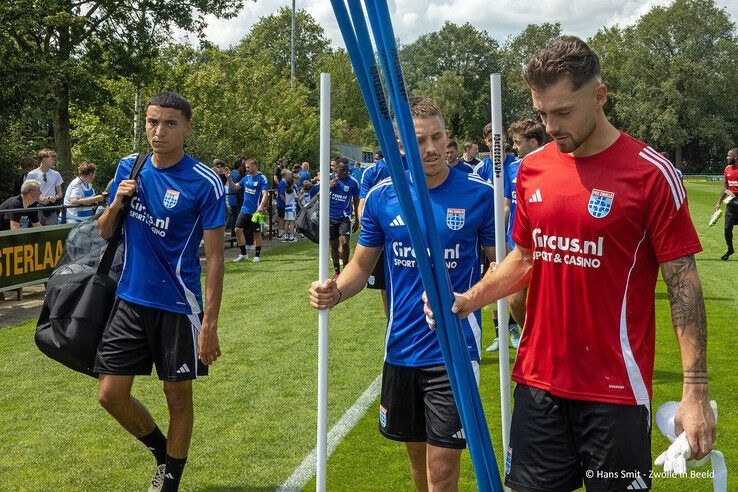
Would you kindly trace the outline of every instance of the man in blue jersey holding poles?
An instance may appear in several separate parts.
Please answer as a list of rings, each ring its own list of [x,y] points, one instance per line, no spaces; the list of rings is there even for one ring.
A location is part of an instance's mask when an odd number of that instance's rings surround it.
[[[98,220],[101,237],[108,238],[113,234],[125,197],[132,197],[124,217],[125,258],[114,306],[98,348],[95,370],[99,375],[98,401],[125,429],[145,445],[153,454],[157,464],[150,491],[177,491],[187,458],[193,425],[192,379],[207,374],[208,368],[220,355],[217,326],[223,283],[223,252],[225,216],[225,190],[218,174],[183,151],[184,139],[191,131],[191,106],[181,95],[171,92],[154,94],[146,104],[146,134],[153,153],[148,156],[137,180],[128,179],[137,155],[128,156],[120,161],[110,192],[109,206]],[[169,430],[166,438],[141,402],[130,395],[135,375],[150,375],[153,365],[162,381],[169,412]],[[204,235],[206,258],[206,303],[203,310],[200,263],[197,248]]]
[[[428,329],[420,298],[423,288],[411,240],[391,180],[385,179],[376,185],[367,195],[362,217],[362,229],[352,261],[337,280],[330,279],[325,283],[314,282],[310,289],[311,306],[317,309],[327,309],[357,294],[365,285],[383,249],[388,267],[387,289],[391,315],[387,326],[386,349],[379,420],[379,432],[389,439],[404,442],[408,453],[413,480],[418,490],[457,490],[460,458],[466,443],[436,333]],[[437,228],[453,289],[466,289],[480,278],[480,244],[489,258],[494,258],[494,214],[493,191],[490,185],[478,177],[449,167],[445,160],[447,139],[443,118],[437,104],[430,99],[411,97],[410,106]],[[480,312],[476,313],[461,321],[474,369],[478,378],[481,347]]]
[[[236,184],[227,171],[223,169],[222,174],[227,177],[228,186],[236,191],[243,190],[244,196],[243,203],[235,225],[238,246],[241,253],[232,261],[239,262],[248,259],[248,249],[254,252],[253,262],[259,262],[262,246],[261,225],[253,221],[254,214],[264,212],[268,198],[268,179],[258,170],[258,163],[254,158],[245,162],[246,175]]]

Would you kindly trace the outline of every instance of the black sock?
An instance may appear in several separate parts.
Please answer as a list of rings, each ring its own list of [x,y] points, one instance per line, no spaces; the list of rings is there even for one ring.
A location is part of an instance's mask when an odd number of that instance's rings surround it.
[[[728,252],[732,252],[734,251],[733,244],[733,228],[732,226],[730,227],[726,227],[724,230],[725,240],[728,247]]]
[[[156,425],[154,429],[149,435],[137,438],[153,453],[158,465],[165,463],[166,459],[166,451],[167,441],[165,437]]]
[[[240,250],[240,254],[243,255],[247,255],[247,252],[246,247],[244,244],[243,246],[239,246]]]
[[[187,458],[180,459],[172,457],[168,455],[166,457],[166,463],[164,479],[164,483],[162,488],[162,492],[176,492],[180,482],[187,459]]]
[[[335,273],[340,273],[340,265],[335,264],[333,265]]]
[[[497,339],[499,336],[499,332],[498,328],[499,324],[497,319],[495,318],[493,321],[495,329],[495,334]]]
[[[260,246],[256,246],[255,249],[255,257],[259,257],[261,252],[262,247]]]

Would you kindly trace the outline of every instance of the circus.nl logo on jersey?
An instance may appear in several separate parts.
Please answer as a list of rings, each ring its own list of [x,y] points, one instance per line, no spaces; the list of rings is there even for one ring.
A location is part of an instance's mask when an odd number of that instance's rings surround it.
[[[167,189],[163,199],[163,204],[166,208],[171,209],[175,207],[178,201],[179,196],[181,192],[171,189]]]

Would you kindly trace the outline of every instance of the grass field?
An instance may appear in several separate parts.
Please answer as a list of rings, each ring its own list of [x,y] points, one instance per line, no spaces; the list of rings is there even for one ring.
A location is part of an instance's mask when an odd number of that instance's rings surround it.
[[[317,249],[310,243],[285,246],[267,255],[260,264],[244,263],[226,265],[225,292],[219,327],[223,357],[211,369],[211,376],[195,382],[196,416],[193,443],[181,490],[271,490],[281,485],[315,445],[317,316],[307,305],[306,288],[317,272]],[[0,331],[0,490],[67,490],[110,491],[145,490],[154,465],[149,453],[114,422],[96,402],[96,381],[69,371],[43,356],[33,344],[33,321]],[[723,451],[730,470],[738,458],[737,392],[735,383],[738,309],[733,281],[738,275],[738,259],[726,263],[718,260],[724,250],[721,223],[710,230],[705,226],[720,188],[716,184],[688,183],[690,206],[705,252],[698,256],[708,313],[711,398],[720,402],[717,448]],[[381,372],[384,337],[384,319],[377,291],[367,291],[336,309],[331,315],[329,381],[330,386],[329,429]],[[403,446],[384,439],[377,433],[377,401],[336,449],[328,464],[329,490],[412,490]],[[678,347],[672,331],[665,287],[660,281],[657,292],[657,352],[654,383],[654,406],[681,397],[681,370]],[[481,392],[500,464],[499,391],[497,356],[485,356],[482,362]],[[149,407],[161,428],[166,427],[166,409],[159,382],[153,377],[137,379],[133,392]],[[654,490],[712,490],[708,479],[656,479]],[[465,453],[460,488],[475,489],[471,462]],[[666,440],[654,429],[653,456],[666,447]],[[483,344],[490,343],[490,322],[486,319]],[[738,479],[730,474],[728,490],[738,490]]]

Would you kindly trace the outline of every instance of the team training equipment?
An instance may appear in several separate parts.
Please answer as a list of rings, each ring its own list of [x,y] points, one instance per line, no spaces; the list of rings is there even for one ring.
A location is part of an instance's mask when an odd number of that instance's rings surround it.
[[[318,317],[319,326],[318,335],[318,398],[317,421],[316,466],[316,491],[326,491],[327,442],[327,410],[328,388],[327,382],[328,366],[328,310],[320,310]],[[320,98],[320,167],[319,174],[321,183],[329,183],[330,173],[330,78],[328,73],[321,73]],[[312,205],[318,198],[319,202],[319,209],[324,211],[319,217],[319,280],[321,284],[325,283],[328,277],[329,265],[329,220],[330,194],[327,190],[311,201]]]
[[[659,455],[654,462],[656,466],[663,466],[664,472],[684,476],[687,472],[687,468],[699,468],[711,460],[713,476],[713,486],[714,492],[725,492],[727,488],[727,469],[724,457],[720,451],[714,450],[701,460],[690,460],[691,454],[691,448],[684,431],[679,436],[675,436],[675,425],[674,420],[679,403],[674,401],[669,401],[660,406],[656,412],[656,424],[662,434],[672,443],[667,450]],[[718,417],[717,405],[716,401],[709,401],[716,421]]]
[[[348,12],[344,0],[331,0],[332,5],[366,104],[370,117],[384,155],[417,258],[420,273],[431,308],[436,314],[436,331],[475,469],[478,488],[483,491],[502,491],[502,486],[488,429],[462,329],[457,315],[452,313],[453,297],[439,242],[412,120],[393,29],[386,0],[365,0],[364,3],[381,63],[395,118],[405,149],[413,184],[419,192],[413,197],[403,170],[402,159],[395,137],[390,110],[385,94],[360,0],[348,0]]]

